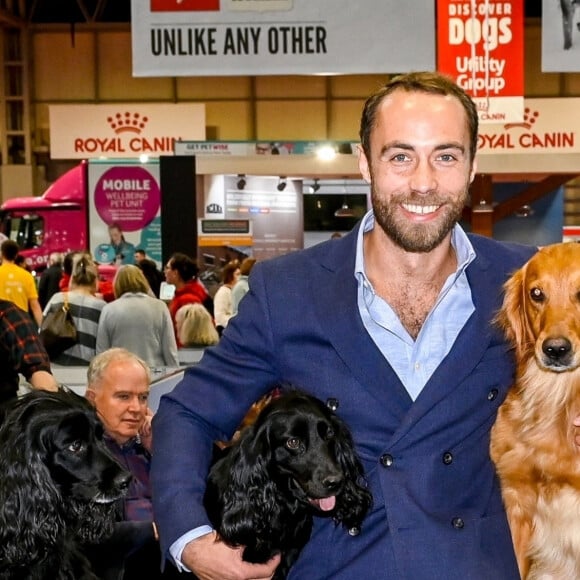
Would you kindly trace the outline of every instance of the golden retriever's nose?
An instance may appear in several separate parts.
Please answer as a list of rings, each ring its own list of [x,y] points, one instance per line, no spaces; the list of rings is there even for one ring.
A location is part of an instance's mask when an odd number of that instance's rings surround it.
[[[555,363],[564,364],[568,364],[572,354],[572,346],[570,341],[566,337],[547,338],[542,344],[542,351],[549,359]]]

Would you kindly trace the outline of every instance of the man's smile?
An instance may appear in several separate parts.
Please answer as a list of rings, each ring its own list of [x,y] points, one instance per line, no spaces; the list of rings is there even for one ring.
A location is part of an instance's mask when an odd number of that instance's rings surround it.
[[[438,205],[420,205],[404,203],[403,202],[402,206],[405,210],[411,213],[423,215],[434,213],[442,206]]]

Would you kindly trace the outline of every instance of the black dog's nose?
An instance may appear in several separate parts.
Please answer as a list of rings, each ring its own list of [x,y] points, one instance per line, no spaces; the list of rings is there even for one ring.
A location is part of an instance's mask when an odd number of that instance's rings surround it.
[[[332,475],[334,476],[329,476],[323,479],[322,484],[326,490],[331,492],[337,490],[342,484],[342,477],[338,475]]]
[[[546,356],[553,360],[562,362],[565,358],[569,356],[572,350],[572,346],[569,340],[564,337],[559,337],[555,338],[551,338],[544,341],[542,345],[542,350]]]

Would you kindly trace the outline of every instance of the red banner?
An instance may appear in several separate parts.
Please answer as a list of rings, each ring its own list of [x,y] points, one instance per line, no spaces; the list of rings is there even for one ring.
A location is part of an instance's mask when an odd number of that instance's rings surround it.
[[[151,12],[171,12],[194,11],[220,11],[220,0],[151,0]]]
[[[438,70],[451,76],[473,97],[495,98],[500,97],[519,97],[524,95],[524,44],[524,19],[523,0],[437,0],[437,34]]]

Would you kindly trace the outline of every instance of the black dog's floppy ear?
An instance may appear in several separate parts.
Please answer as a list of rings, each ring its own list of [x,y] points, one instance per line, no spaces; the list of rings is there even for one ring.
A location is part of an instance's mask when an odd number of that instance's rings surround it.
[[[363,466],[355,452],[354,443],[349,430],[341,419],[333,414],[332,421],[336,436],[335,443],[336,458],[345,475],[345,486],[340,494],[334,516],[336,521],[340,521],[348,529],[360,527],[363,520],[372,504],[372,496],[366,486]]]
[[[269,474],[269,464],[271,460],[271,454],[267,424],[262,423],[243,430],[240,438],[229,451],[224,467],[230,472],[226,475],[228,482],[224,490],[221,501],[227,508],[222,514],[221,529],[225,537],[237,537],[241,545],[255,542],[249,540],[265,522],[274,517],[279,510],[276,499],[276,487]],[[244,537],[248,537],[248,541],[244,543]]]
[[[242,431],[239,439],[229,452],[232,465],[231,475],[232,485],[236,487],[247,488],[253,485],[264,485],[269,479],[268,467],[272,458],[272,453],[269,443],[269,432],[267,424],[262,422],[259,424],[255,424]]]
[[[12,562],[33,561],[42,558],[51,548],[64,524],[60,510],[62,499],[53,483],[47,468],[42,460],[43,444],[41,440],[33,441],[27,422],[22,420],[28,414],[19,413],[6,416],[5,422],[0,430],[0,543],[1,560],[4,566]]]

